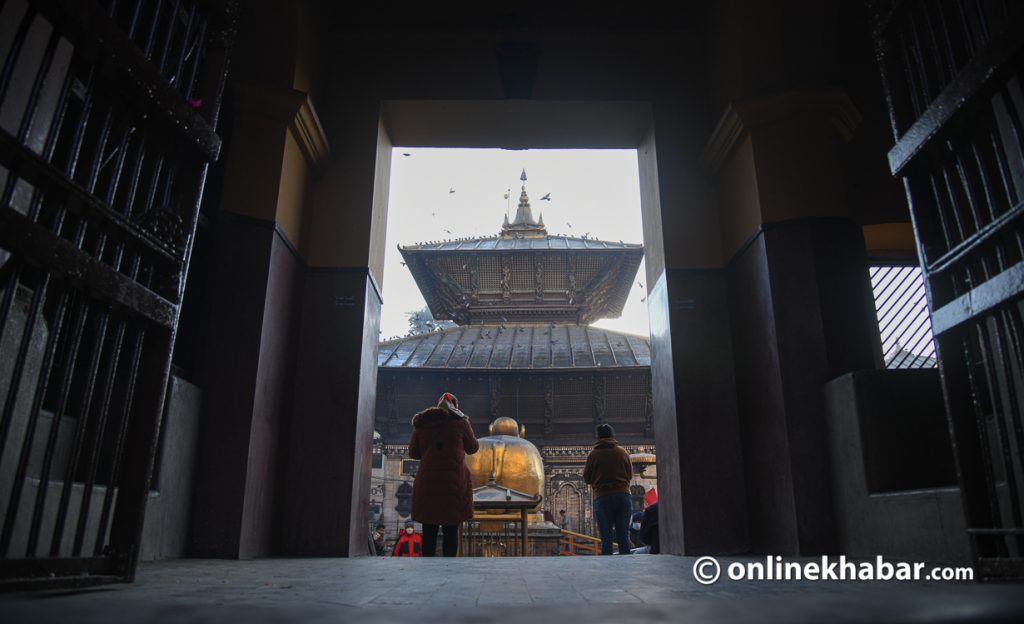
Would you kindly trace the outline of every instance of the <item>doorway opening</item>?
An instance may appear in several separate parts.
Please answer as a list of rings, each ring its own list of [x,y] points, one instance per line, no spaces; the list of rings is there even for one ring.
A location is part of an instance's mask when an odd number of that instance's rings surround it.
[[[643,224],[638,149],[516,149],[393,147],[391,154],[378,368],[368,519],[370,533],[380,535],[377,550],[390,555],[407,522],[416,515],[409,498],[419,462],[408,455],[413,415],[437,403],[442,392],[454,393],[482,443],[481,452],[467,458],[477,489],[492,483],[541,499],[529,512],[530,555],[596,554],[597,525],[593,514],[592,491],[581,477],[599,423],[611,425],[619,442],[630,453],[633,470],[629,494],[636,513],[657,498],[657,473]],[[518,554],[508,513],[480,511],[463,526],[462,553],[495,556]]]

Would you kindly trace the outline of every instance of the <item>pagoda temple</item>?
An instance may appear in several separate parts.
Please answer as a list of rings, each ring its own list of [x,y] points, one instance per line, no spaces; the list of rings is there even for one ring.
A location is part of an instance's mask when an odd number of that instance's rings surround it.
[[[649,456],[653,449],[649,338],[593,327],[591,321],[620,316],[643,256],[643,245],[549,234],[540,215],[535,220],[526,189],[526,170],[514,220],[505,219],[498,235],[414,244],[398,248],[434,318],[453,321],[457,326],[380,342],[378,354],[378,383],[375,428],[379,432],[370,515],[395,524],[408,515],[408,500],[416,462],[405,459],[413,414],[434,403],[443,390],[455,393],[479,437],[497,417],[511,417],[525,428],[525,438],[538,447],[543,457],[546,487],[544,507],[556,515],[566,508],[575,529],[594,534],[589,490],[581,478],[583,463],[592,445],[596,425],[607,422],[614,426],[617,439],[632,453]],[[637,509],[647,488],[653,486],[653,465],[635,479],[633,492]]]

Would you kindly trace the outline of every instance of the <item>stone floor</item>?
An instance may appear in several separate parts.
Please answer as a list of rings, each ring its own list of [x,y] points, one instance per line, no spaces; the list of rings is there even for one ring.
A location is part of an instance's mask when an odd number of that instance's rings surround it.
[[[183,560],[141,564],[135,584],[78,591],[10,595],[0,598],[0,622],[49,624],[146,622],[199,623],[230,621],[256,624],[294,622],[415,622],[419,624],[462,622],[589,624],[595,622],[875,622],[898,621],[930,622],[991,621],[1024,622],[1024,588],[1019,584],[983,584],[972,582],[769,582],[720,580],[713,586],[700,585],[692,578],[693,558],[663,556],[508,559],[268,559],[251,561]]]

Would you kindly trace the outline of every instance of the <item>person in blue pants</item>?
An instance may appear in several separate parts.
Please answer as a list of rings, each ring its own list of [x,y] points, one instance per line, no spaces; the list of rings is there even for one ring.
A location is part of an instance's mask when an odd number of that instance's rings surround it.
[[[628,454],[614,438],[614,430],[611,425],[601,424],[596,429],[597,441],[588,456],[584,470],[584,481],[592,487],[594,494],[594,516],[597,522],[601,539],[601,555],[613,555],[613,541],[618,542],[619,554],[630,554],[629,526],[632,507],[629,489],[632,473],[632,468]]]

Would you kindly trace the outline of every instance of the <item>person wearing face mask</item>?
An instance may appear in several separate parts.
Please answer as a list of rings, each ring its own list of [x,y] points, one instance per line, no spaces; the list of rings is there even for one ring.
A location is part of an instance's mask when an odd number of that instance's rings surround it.
[[[405,557],[421,557],[423,553],[421,536],[415,532],[414,522],[410,520],[405,523],[404,528],[393,550],[392,556]]]
[[[640,530],[643,516],[643,512],[636,512],[632,514],[629,531],[629,537],[634,549],[645,546],[644,542],[640,539]]]

